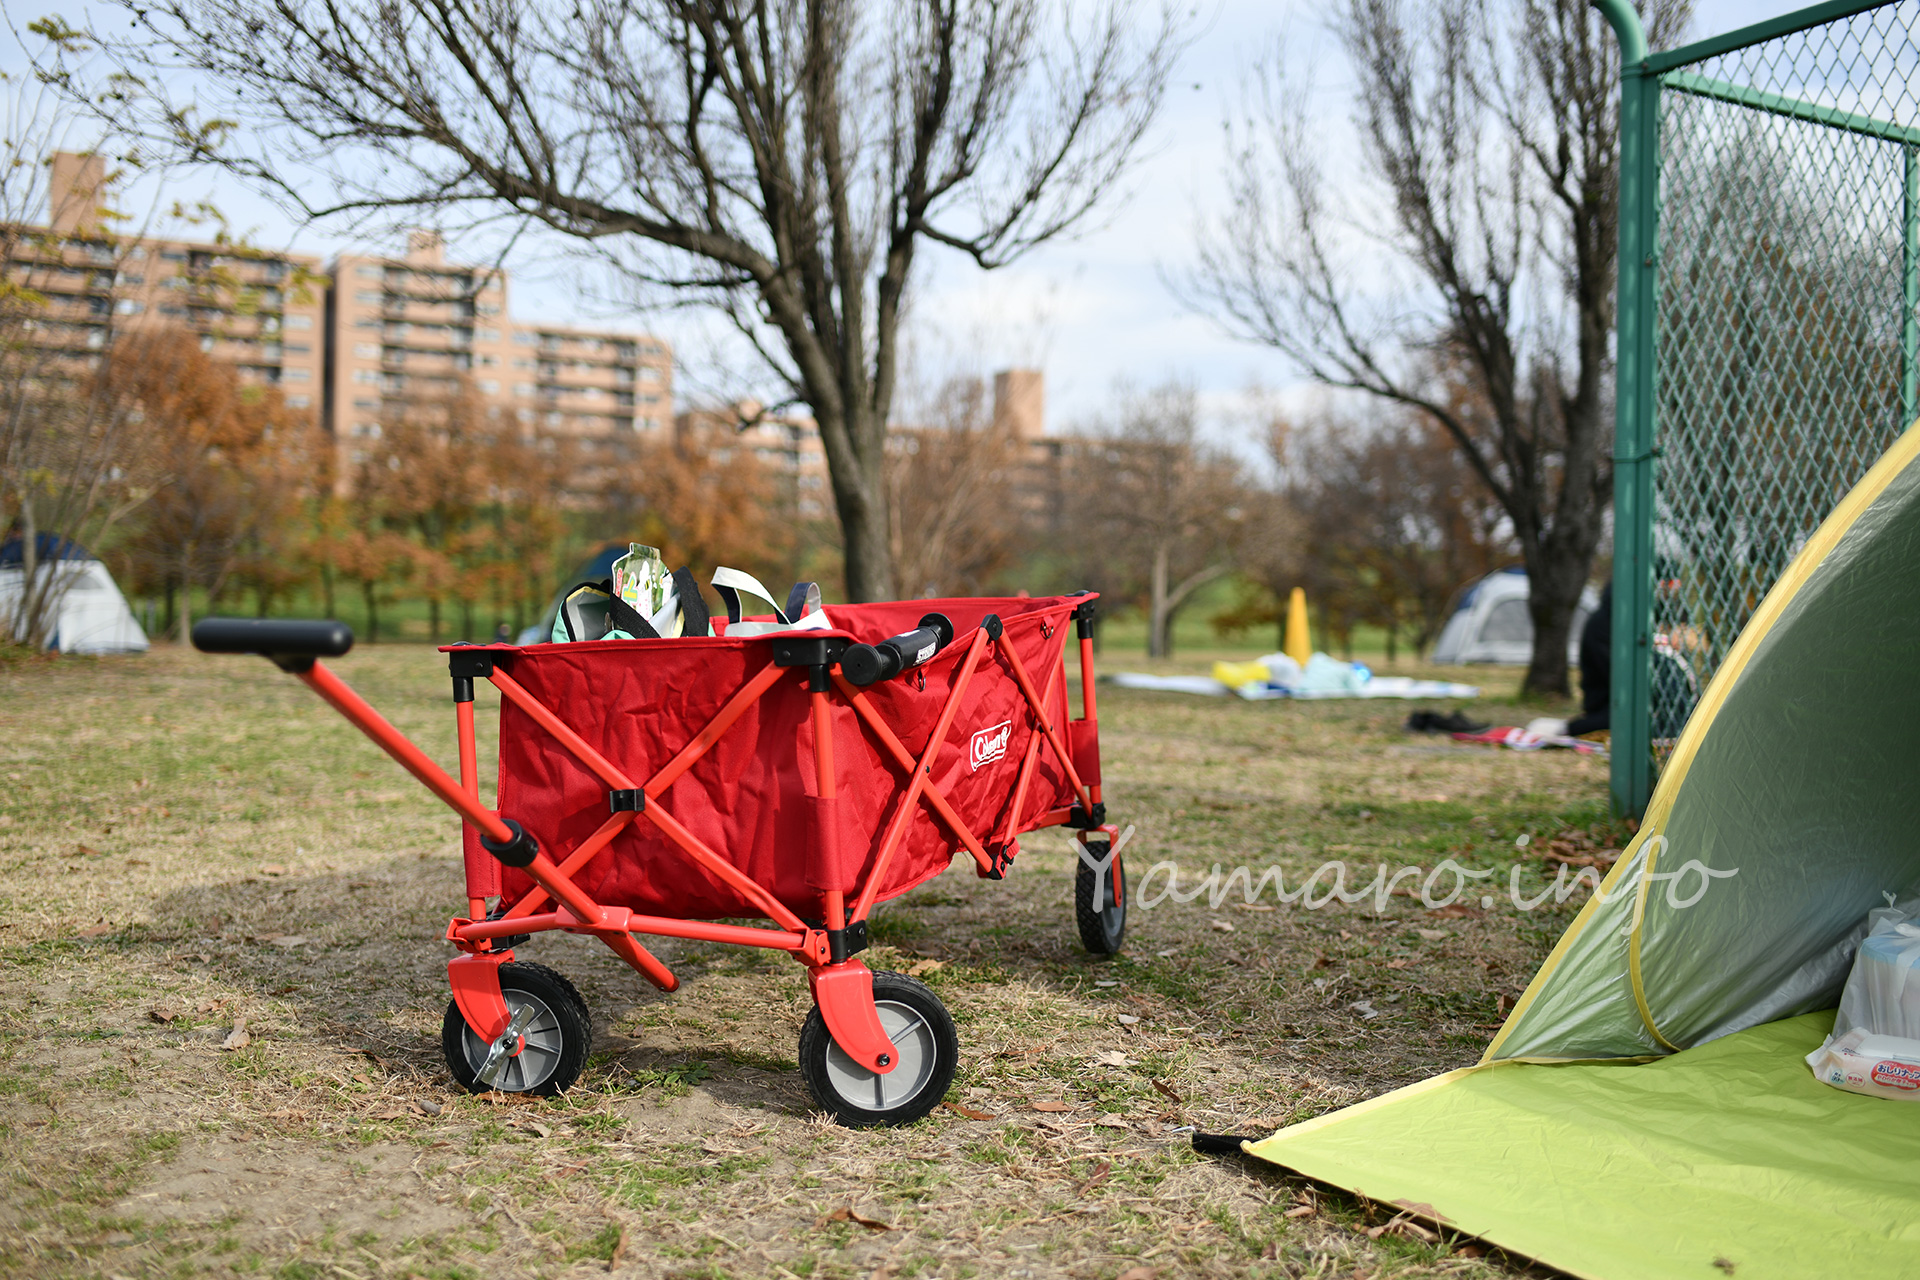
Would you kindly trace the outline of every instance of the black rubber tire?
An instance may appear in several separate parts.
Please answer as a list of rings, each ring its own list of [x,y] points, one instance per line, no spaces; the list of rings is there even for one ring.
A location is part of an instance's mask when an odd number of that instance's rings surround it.
[[[1087,841],[1084,847],[1086,857],[1078,859],[1075,882],[1075,907],[1076,921],[1083,946],[1091,955],[1110,956],[1121,951],[1126,925],[1125,880],[1120,854],[1111,854],[1109,875],[1118,876],[1122,891],[1122,902],[1116,907],[1111,900],[1111,889],[1087,862],[1086,856],[1098,861],[1109,859],[1110,842],[1106,840]],[[1096,892],[1103,900],[1096,903]]]
[[[478,1083],[478,1072],[487,1047],[471,1032],[456,1003],[450,1002],[443,1021],[442,1049],[451,1076],[467,1092],[522,1092],[552,1097],[571,1087],[583,1069],[592,1040],[592,1019],[585,1002],[567,978],[542,964],[515,961],[500,966],[499,975],[510,1013],[529,997],[545,1006],[552,1019],[542,1016],[527,1028],[528,1038],[545,1040],[549,1047],[538,1067],[529,1066],[535,1059],[519,1064],[518,1076],[510,1064],[492,1090]],[[520,1056],[536,1051],[531,1044]]]
[[[800,1035],[798,1054],[802,1079],[818,1108],[846,1127],[899,1126],[921,1119],[944,1100],[957,1068],[958,1038],[954,1023],[935,993],[916,979],[886,970],[873,972],[874,994],[883,1021],[901,1049],[899,1065],[885,1077],[862,1071],[833,1042],[818,1007],[810,1011]],[[861,1082],[889,1082],[876,1090],[910,1088],[907,1096],[892,1098],[850,1096],[849,1085]]]

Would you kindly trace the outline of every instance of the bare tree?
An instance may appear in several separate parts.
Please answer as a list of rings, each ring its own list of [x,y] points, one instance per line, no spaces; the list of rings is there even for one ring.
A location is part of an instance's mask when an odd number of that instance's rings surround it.
[[[1572,617],[1601,537],[1611,478],[1611,366],[1618,171],[1616,44],[1585,0],[1471,0],[1463,5],[1413,6],[1402,0],[1343,0],[1333,23],[1355,73],[1355,118],[1366,174],[1385,199],[1340,198],[1322,165],[1324,137],[1278,51],[1259,68],[1239,130],[1231,209],[1209,229],[1188,289],[1194,301],[1244,337],[1275,346],[1318,381],[1412,407],[1439,425],[1507,515],[1529,575],[1534,647],[1524,686],[1533,693],[1568,691],[1567,649]],[[1655,44],[1671,43],[1690,17],[1690,0],[1644,0],[1647,29]],[[1378,222],[1355,210],[1385,208]]]
[[[1148,391],[1124,393],[1117,418],[1104,435],[1082,440],[1073,451],[1066,493],[1070,509],[1064,526],[1079,545],[1079,562],[1104,563],[1106,571],[1091,578],[1097,589],[1131,593],[1143,602],[1148,620],[1148,656],[1169,657],[1174,617],[1200,587],[1229,573],[1247,515],[1248,494],[1235,460],[1200,439],[1197,398],[1191,385],[1169,383]]]
[[[56,186],[48,162],[53,151],[74,148],[75,119],[45,87],[0,72],[0,527],[20,542],[21,582],[0,619],[0,638],[43,648],[52,637],[63,602],[84,564],[70,557],[72,546],[96,544],[152,493],[141,455],[142,427],[136,404],[119,392],[107,357],[115,326],[111,290],[129,243],[113,230],[120,215],[100,205],[99,189],[66,190]]]
[[[977,376],[948,379],[930,399],[928,421],[893,432],[889,472],[890,503],[894,522],[893,557],[901,589],[926,596],[987,594],[1020,558],[1030,534],[1020,512],[1022,445],[1006,425],[992,422],[989,390]]]
[[[898,374],[898,331],[919,249],[930,240],[991,269],[1077,226],[1115,189],[1157,108],[1182,29],[1175,5],[1142,22],[1134,0],[910,0],[905,5],[872,0],[438,0],[121,0],[139,34],[105,46],[152,89],[180,66],[199,73],[214,115],[157,99],[124,98],[147,127],[262,183],[307,215],[501,216],[593,244],[643,288],[718,304],[819,425],[844,541],[848,592],[859,600],[892,593],[884,441]]]

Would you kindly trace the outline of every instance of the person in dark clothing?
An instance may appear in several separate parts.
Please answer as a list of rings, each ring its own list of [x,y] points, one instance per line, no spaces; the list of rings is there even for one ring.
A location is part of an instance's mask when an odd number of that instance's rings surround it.
[[[1583,698],[1583,714],[1567,723],[1566,734],[1576,736],[1610,728],[1611,597],[1612,589],[1610,582],[1603,590],[1599,603],[1586,620],[1579,640],[1579,661]]]

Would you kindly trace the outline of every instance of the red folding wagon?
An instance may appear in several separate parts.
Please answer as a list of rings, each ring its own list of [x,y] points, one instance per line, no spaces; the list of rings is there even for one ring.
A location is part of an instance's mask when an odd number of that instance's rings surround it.
[[[591,1042],[591,1015],[572,985],[555,970],[515,959],[514,949],[545,930],[592,934],[664,992],[679,984],[637,936],[687,938],[786,951],[806,968],[815,1005],[798,1039],[801,1075],[818,1106],[846,1125],[899,1124],[922,1117],[942,1100],[957,1067],[954,1023],[931,988],[904,974],[869,970],[860,960],[872,908],[940,874],[964,851],[982,878],[1003,879],[1027,831],[1061,825],[1077,831],[1076,916],[1082,943],[1097,955],[1118,951],[1125,926],[1124,876],[1101,798],[1091,630],[1096,596],[960,599],[832,606],[832,630],[558,644],[448,646],[461,766],[457,782],[316,659],[347,653],[354,637],[341,623],[206,618],[193,631],[203,651],[260,653],[303,680],[463,817],[468,910],[446,929],[455,948],[442,1044],[452,1076],[467,1089],[556,1094],[576,1081]],[[491,680],[501,694],[496,810],[481,804],[473,700],[477,679]],[[1070,624],[1079,640],[1083,716],[1070,720],[1064,656]]]

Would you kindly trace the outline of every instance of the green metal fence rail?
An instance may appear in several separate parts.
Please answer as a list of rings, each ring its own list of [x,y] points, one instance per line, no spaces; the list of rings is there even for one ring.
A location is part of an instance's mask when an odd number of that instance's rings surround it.
[[[1641,813],[1681,724],[1761,599],[1809,535],[1920,410],[1920,3],[1827,3],[1668,52],[1650,52],[1629,0],[1593,0],[1617,33],[1622,53],[1612,708],[1612,795],[1621,812]]]

